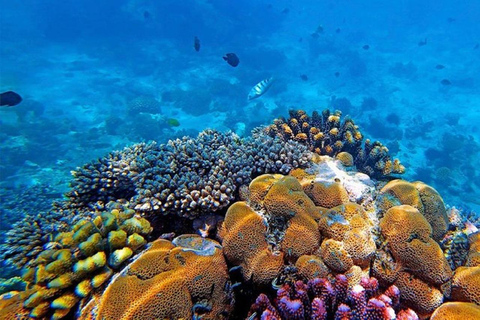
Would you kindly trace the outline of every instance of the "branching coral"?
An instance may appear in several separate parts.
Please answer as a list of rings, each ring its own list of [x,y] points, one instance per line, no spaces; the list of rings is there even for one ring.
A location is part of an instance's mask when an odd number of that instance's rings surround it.
[[[72,226],[69,232],[63,232],[58,234],[45,246],[43,251],[33,258],[25,270],[23,276],[24,280],[30,284],[21,296],[23,307],[30,310],[30,317],[39,318],[50,316],[55,319],[59,319],[68,315],[74,306],[104,284],[113,275],[113,270],[117,269],[138,250],[147,243],[145,236],[151,232],[150,224],[143,218],[136,217],[133,210],[121,210],[117,209],[97,215],[92,219],[84,218]]]
[[[321,155],[337,156],[349,165],[351,156],[358,170],[367,174],[373,178],[381,178],[394,174],[400,174],[404,173],[405,169],[400,163],[398,159],[392,160],[388,152],[387,148],[377,141],[373,142],[367,139],[363,147],[362,146],[363,135],[351,119],[347,118],[341,121],[341,112],[337,111],[332,114],[329,110],[325,110],[320,114],[314,111],[311,117],[301,110],[295,111],[291,110],[289,119],[280,118],[274,121],[273,125],[266,127],[265,132],[273,137],[276,136],[286,141],[294,140],[308,146],[309,150]]]
[[[250,309],[250,319],[313,319],[317,320],[324,319],[369,319],[374,320],[393,319],[396,315],[401,318],[408,314],[404,319],[418,319],[412,310],[400,310],[400,291],[394,285],[381,293],[375,278],[362,278],[362,285],[356,285],[349,289],[347,277],[340,274],[335,277],[333,285],[327,278],[316,278],[305,283],[301,281],[286,283],[277,291],[272,300],[266,294],[260,294]]]

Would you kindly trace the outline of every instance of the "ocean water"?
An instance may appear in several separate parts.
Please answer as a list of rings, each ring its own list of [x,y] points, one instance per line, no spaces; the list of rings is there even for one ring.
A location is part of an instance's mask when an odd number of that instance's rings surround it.
[[[420,180],[435,187],[449,205],[480,212],[480,1],[420,0],[386,1],[375,0],[297,1],[164,0],[160,1],[71,1],[2,1],[0,7],[0,92],[12,90],[24,97],[20,105],[0,107],[0,230],[3,234],[27,212],[45,210],[68,189],[72,170],[111,151],[143,141],[155,140],[161,143],[184,135],[195,136],[204,129],[229,130],[246,137],[254,127],[271,124],[274,118],[288,115],[288,110],[300,108],[310,112],[327,108],[340,110],[353,118],[365,137],[382,142],[408,168],[403,178],[411,181]],[[273,86],[260,98],[248,102],[247,96],[254,84],[274,76]],[[230,66],[222,57],[227,53],[235,53],[241,61],[237,67]],[[194,48],[194,37],[200,40],[199,51]]]

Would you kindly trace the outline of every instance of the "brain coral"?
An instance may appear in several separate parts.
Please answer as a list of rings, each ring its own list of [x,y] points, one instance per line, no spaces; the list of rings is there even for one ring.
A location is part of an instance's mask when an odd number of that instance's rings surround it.
[[[197,235],[182,235],[171,242],[163,239],[152,242],[147,250],[145,251],[120,273],[108,286],[97,303],[97,307],[88,309],[82,318],[86,319],[93,314],[99,319],[220,319],[227,316],[228,310],[227,292],[224,291],[228,278],[228,272],[221,246],[213,240],[201,238]]]
[[[425,217],[431,226],[434,240],[440,241],[446,233],[449,221],[443,200],[436,190],[429,186],[421,182],[415,182],[411,183],[406,181],[397,179],[389,182],[380,190],[380,195],[377,203],[383,212],[394,206],[403,204],[412,206],[419,210]]]
[[[278,273],[286,260],[294,262],[302,255],[313,253],[320,245],[320,234],[314,218],[319,214],[313,202],[303,191],[302,187],[294,177],[277,175],[262,175],[253,180],[249,185],[250,202],[237,202],[228,209],[220,234],[223,239],[223,243],[225,255],[230,262],[242,266],[242,272],[245,279],[253,279],[256,283],[265,284],[271,281]]]
[[[405,169],[400,163],[398,159],[392,160],[388,152],[387,148],[377,141],[372,143],[367,139],[362,149],[362,144],[363,136],[357,127],[351,119],[347,118],[341,121],[341,112],[337,111],[332,114],[329,110],[324,110],[321,115],[317,112],[313,112],[311,117],[301,110],[291,110],[289,119],[280,118],[275,120],[273,124],[265,128],[265,132],[270,135],[279,137],[286,141],[293,140],[306,145],[312,151],[322,155],[337,156],[347,164],[350,164],[349,156],[344,153],[350,154],[357,169],[362,172],[367,174],[373,178],[380,178],[394,174],[400,174],[404,173]]]
[[[455,273],[452,279],[451,296],[452,300],[458,301],[473,302],[480,305],[480,266],[475,267],[460,267],[455,270]]]
[[[114,270],[118,268],[139,249],[147,243],[145,238],[151,231],[150,225],[145,219],[134,216],[135,212],[131,210],[121,211],[117,209],[97,215],[93,220],[86,218],[81,220],[72,226],[70,231],[57,234],[38,256],[32,258],[31,262],[24,272],[23,278],[29,284],[26,291],[22,295],[22,302],[24,307],[30,310],[30,317],[41,318],[50,316],[54,319],[59,319],[67,316],[79,301],[87,297],[106,282],[110,277]]]

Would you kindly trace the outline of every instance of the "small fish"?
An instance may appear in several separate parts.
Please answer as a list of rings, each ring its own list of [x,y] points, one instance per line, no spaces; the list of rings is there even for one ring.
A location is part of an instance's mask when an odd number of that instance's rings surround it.
[[[308,81],[308,76],[304,74],[303,74],[299,76],[301,77],[300,78],[304,81]]]
[[[451,85],[451,81],[450,81],[447,79],[442,79],[440,83],[445,86]]]
[[[12,91],[8,91],[0,94],[0,106],[14,106],[19,104],[22,100],[21,96],[18,94]]]
[[[237,67],[240,61],[239,60],[238,56],[234,53],[227,53],[223,58],[227,63],[233,67]]]
[[[450,23],[454,22],[457,20],[454,18],[450,17],[446,20]]]
[[[478,42],[474,47],[474,49],[478,49],[480,46],[480,45]]]
[[[419,42],[418,41],[418,46],[423,46],[427,44],[427,38],[425,38],[425,39]]]
[[[271,77],[264,80],[263,80],[254,86],[250,91],[248,95],[248,100],[252,100],[257,98],[261,96],[266,93],[271,86],[273,79],[273,77]]]
[[[365,45],[361,47],[365,50],[369,50],[369,48],[370,48],[368,44]]]
[[[180,126],[180,122],[176,119],[174,118],[168,118],[167,120],[167,124],[172,127],[176,127]]]
[[[282,12],[282,14],[287,14],[291,11],[290,10],[289,8],[285,8]]]
[[[319,38],[319,34],[316,32],[315,32],[311,34],[311,37],[315,39]]]
[[[151,16],[150,12],[145,10],[143,14],[143,15],[145,19],[149,19]]]
[[[337,32],[335,33],[340,33],[341,31],[340,27],[339,29],[338,27],[335,31]]]
[[[445,66],[441,64],[438,64],[434,67],[439,70],[446,68],[445,67]]]
[[[319,25],[316,30],[317,31],[315,32],[320,34],[324,32],[324,29],[322,25]]]
[[[198,37],[196,35],[194,38],[194,47],[195,51],[199,52],[200,48],[200,41]]]
[[[334,73],[335,77],[339,77],[340,75],[340,73],[338,72],[336,72]]]

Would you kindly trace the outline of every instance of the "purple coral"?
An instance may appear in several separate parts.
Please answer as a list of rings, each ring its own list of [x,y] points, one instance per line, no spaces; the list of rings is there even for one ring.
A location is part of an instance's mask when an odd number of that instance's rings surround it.
[[[397,312],[407,319],[417,319],[415,313],[409,309],[405,310],[399,310],[400,305],[399,301],[400,293],[397,287],[393,286],[386,289],[384,293],[379,294],[378,283],[375,278],[365,278],[361,280],[362,285],[355,285],[349,290],[347,278],[343,275],[337,275],[332,285],[329,280],[322,278],[316,278],[311,280],[306,284],[300,280],[293,283],[286,283],[276,291],[276,296],[270,300],[265,294],[260,294],[255,303],[251,306],[249,319],[297,319],[302,320],[312,319],[316,320],[333,319],[360,319],[383,320],[395,318]],[[264,317],[267,313],[269,317]]]

